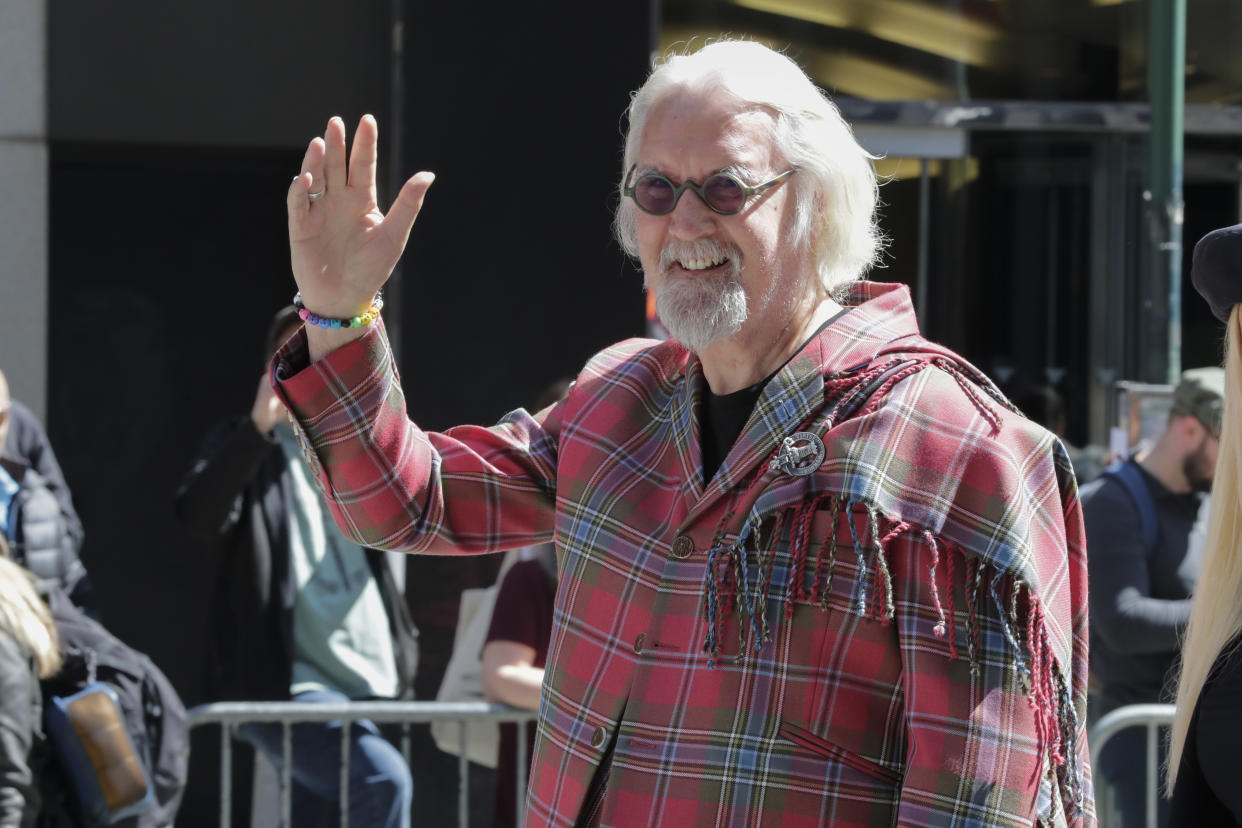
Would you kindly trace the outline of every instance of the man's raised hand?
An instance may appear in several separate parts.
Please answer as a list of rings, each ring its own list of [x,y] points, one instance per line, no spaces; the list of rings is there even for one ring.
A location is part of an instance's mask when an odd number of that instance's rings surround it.
[[[344,122],[338,116],[330,119],[323,137],[310,141],[299,172],[288,189],[287,202],[292,269],[305,307],[319,316],[345,318],[356,316],[369,306],[375,293],[385,284],[402,253],[434,175],[423,171],[406,181],[386,215],[380,211],[376,198],[377,124],[370,114],[361,118],[347,162]],[[363,329],[348,329],[358,335]],[[312,342],[312,360],[317,349]],[[344,330],[331,333],[344,335]]]

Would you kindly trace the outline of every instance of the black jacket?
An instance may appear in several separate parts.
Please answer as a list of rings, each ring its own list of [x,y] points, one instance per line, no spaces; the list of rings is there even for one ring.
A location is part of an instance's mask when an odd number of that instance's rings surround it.
[[[1242,826],[1242,776],[1237,759],[1237,746],[1242,730],[1242,653],[1239,649],[1239,640],[1235,637],[1223,650],[1213,667],[1192,711],[1165,828],[1197,828],[1201,826]]]
[[[17,460],[37,472],[42,478],[57,502],[75,553],[79,551],[83,543],[84,533],[81,522],[76,512],[70,491],[44,428],[32,411],[18,400],[11,400],[10,425],[6,441],[0,449],[0,455],[11,460]]]
[[[0,828],[28,828],[34,824],[40,809],[40,800],[35,783],[33,755],[38,744],[42,742],[41,709],[42,699],[33,659],[7,632],[0,628]]]
[[[54,585],[69,595],[75,604],[94,614],[94,603],[85,568],[78,555],[78,540],[72,535],[70,522],[65,516],[54,493],[41,473],[24,461],[0,457],[0,463],[19,485],[12,507],[12,521],[8,529],[7,538],[15,561],[33,573],[47,589]]]
[[[212,545],[218,567],[213,587],[210,638],[207,650],[207,690],[211,698],[222,700],[273,700],[289,698],[293,654],[292,613],[295,595],[291,571],[288,528],[291,488],[288,462],[279,445],[261,436],[247,415],[224,422],[209,434],[176,494],[175,509],[179,521]],[[417,659],[417,633],[383,552],[368,549],[368,558],[389,618],[401,698],[411,698]]]

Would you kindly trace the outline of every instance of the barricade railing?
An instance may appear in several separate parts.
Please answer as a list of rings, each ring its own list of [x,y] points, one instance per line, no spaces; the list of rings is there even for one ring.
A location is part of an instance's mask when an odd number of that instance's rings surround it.
[[[1159,728],[1171,725],[1176,707],[1170,704],[1136,704],[1121,707],[1102,716],[1091,729],[1088,737],[1094,779],[1098,801],[1104,798],[1100,794],[1102,787],[1108,785],[1097,772],[1102,748],[1117,733],[1130,727],[1144,727],[1146,731],[1146,752],[1145,793],[1146,825],[1150,828],[1156,828],[1158,821],[1157,799],[1160,794],[1160,785],[1158,761],[1159,755]]]
[[[232,824],[232,746],[234,728],[246,722],[282,724],[283,760],[280,767],[281,825],[291,826],[291,788],[292,725],[307,722],[341,721],[342,725],[339,811],[341,828],[349,827],[348,801],[350,753],[349,749],[350,725],[359,720],[401,725],[400,749],[408,766],[410,759],[410,725],[455,720],[460,728],[460,745],[467,744],[467,724],[486,722],[523,724],[535,720],[537,712],[481,702],[410,702],[388,701],[325,703],[283,701],[279,702],[223,702],[201,705],[187,711],[190,728],[217,723],[221,729],[220,741],[221,757],[220,827],[230,828]],[[520,825],[527,783],[526,727],[518,726],[517,732],[516,782],[518,819]],[[458,758],[459,795],[458,800],[458,828],[467,828],[469,808],[468,785],[468,762],[464,749]]]

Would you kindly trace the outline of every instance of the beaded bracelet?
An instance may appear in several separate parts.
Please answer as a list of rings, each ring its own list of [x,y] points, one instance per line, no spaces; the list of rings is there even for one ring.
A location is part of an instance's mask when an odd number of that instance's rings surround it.
[[[373,299],[368,309],[361,314],[350,318],[332,318],[322,317],[308,310],[304,305],[300,291],[293,298],[293,304],[297,310],[298,316],[306,323],[328,329],[353,328],[361,327],[371,324],[380,318],[380,313],[384,305],[382,293],[377,293]]]

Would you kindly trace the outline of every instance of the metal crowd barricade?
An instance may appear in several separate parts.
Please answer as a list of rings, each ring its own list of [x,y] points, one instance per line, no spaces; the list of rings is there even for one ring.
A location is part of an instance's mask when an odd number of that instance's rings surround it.
[[[1145,776],[1146,810],[1146,825],[1150,828],[1156,828],[1158,818],[1157,801],[1160,786],[1158,760],[1159,752],[1159,729],[1171,725],[1174,716],[1175,706],[1170,704],[1135,704],[1116,709],[1101,717],[1090,730],[1089,737],[1090,752],[1093,771],[1097,768],[1102,748],[1112,736],[1124,729],[1140,726],[1145,727],[1147,738],[1146,772]],[[1098,773],[1093,773],[1098,799],[1102,781]]]
[[[291,826],[291,785],[292,725],[305,722],[341,721],[340,828],[349,828],[349,733],[352,722],[365,719],[378,723],[401,724],[400,750],[408,765],[410,758],[410,725],[442,721],[457,721],[460,728],[460,743],[465,746],[467,723],[487,722],[524,724],[537,718],[536,712],[481,702],[410,702],[384,701],[329,704],[285,701],[281,702],[225,702],[200,705],[188,711],[189,727],[213,724],[221,725],[221,760],[220,827],[230,828],[232,795],[232,731],[237,725],[250,722],[278,723],[283,726],[283,761],[280,771],[282,825]],[[517,824],[521,824],[527,782],[526,727],[518,727],[516,772]],[[458,757],[459,796],[458,801],[458,826],[464,828],[468,825],[468,762],[464,750]]]

